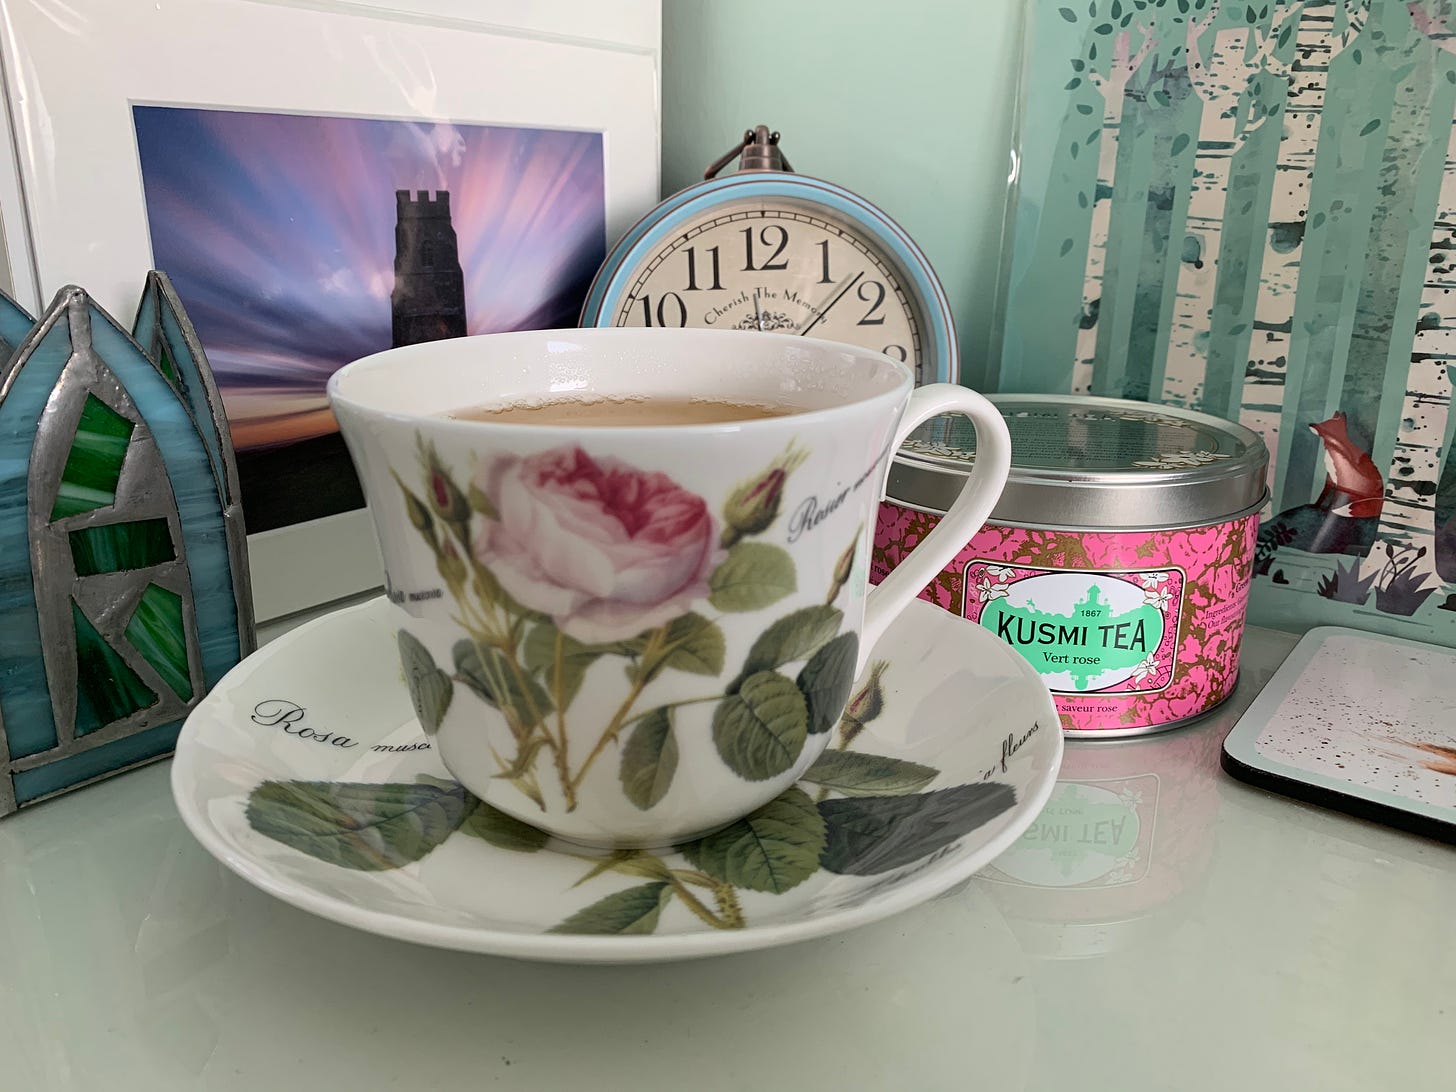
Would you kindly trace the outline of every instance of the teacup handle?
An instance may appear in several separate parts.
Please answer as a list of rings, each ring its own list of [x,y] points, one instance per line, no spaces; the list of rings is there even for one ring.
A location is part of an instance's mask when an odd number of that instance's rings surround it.
[[[861,656],[866,658],[897,615],[953,560],[983,526],[1003,490],[1009,472],[1011,448],[1009,433],[1000,411],[982,395],[957,384],[940,383],[923,386],[913,392],[894,439],[891,457],[915,427],[935,416],[954,412],[966,415],[974,425],[976,449],[974,464],[958,497],[938,523],[867,597],[864,623],[860,643]]]

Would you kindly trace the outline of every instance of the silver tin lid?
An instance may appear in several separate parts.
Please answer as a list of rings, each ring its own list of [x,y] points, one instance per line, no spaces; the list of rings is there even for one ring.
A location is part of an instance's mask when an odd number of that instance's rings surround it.
[[[990,518],[994,523],[1058,529],[1145,530],[1211,525],[1255,511],[1265,502],[1268,454],[1259,434],[1213,415],[1136,401],[1071,395],[989,395],[1006,420],[1011,435],[1012,465],[1007,485]],[[968,418],[949,414],[927,422],[912,433],[893,460],[886,493],[890,501],[941,513],[953,502],[975,457],[975,434]]]

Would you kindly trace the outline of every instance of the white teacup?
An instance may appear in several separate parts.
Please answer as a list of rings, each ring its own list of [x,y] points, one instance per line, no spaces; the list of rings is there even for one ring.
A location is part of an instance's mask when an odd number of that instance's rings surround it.
[[[364,486],[382,550],[390,596],[399,607],[401,661],[421,723],[449,771],[478,798],[526,822],[578,843],[625,847],[677,844],[740,819],[787,789],[824,749],[874,644],[892,620],[979,529],[1005,484],[1010,444],[1001,415],[980,394],[948,383],[914,389],[910,369],[885,356],[822,340],[736,331],[588,329],[476,336],[394,349],[353,362],[330,380],[328,394]],[[945,412],[965,412],[977,427],[977,463],[956,505],[883,584],[867,593],[867,560],[890,455],[915,425]],[[790,406],[798,412],[724,423],[593,427],[450,418],[449,413],[481,406],[623,396]]]

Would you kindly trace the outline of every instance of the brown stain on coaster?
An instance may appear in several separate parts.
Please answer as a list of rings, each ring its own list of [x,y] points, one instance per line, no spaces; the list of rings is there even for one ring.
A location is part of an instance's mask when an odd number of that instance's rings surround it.
[[[1431,757],[1422,760],[1421,765],[1430,771],[1456,777],[1456,747],[1430,743],[1408,741],[1396,739],[1394,741],[1406,747],[1423,752]]]

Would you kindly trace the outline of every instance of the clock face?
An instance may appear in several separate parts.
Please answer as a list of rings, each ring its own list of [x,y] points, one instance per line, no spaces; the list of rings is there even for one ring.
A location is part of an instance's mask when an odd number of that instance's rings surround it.
[[[787,199],[722,202],[683,225],[645,257],[633,272],[610,321],[615,326],[698,327],[795,333],[864,347],[911,363],[920,382],[924,368],[924,323],[905,287],[907,279],[865,230],[817,207]]]

